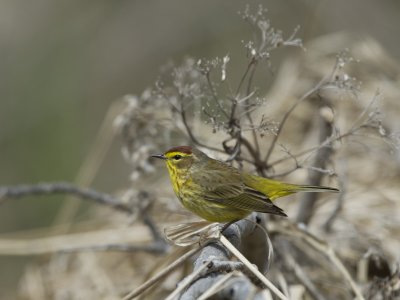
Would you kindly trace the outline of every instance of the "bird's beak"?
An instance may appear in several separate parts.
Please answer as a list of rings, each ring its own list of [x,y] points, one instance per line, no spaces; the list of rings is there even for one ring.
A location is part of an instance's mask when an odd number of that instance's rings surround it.
[[[155,155],[151,155],[151,157],[158,158],[159,159],[166,160],[167,158],[163,155],[165,154],[157,154]]]

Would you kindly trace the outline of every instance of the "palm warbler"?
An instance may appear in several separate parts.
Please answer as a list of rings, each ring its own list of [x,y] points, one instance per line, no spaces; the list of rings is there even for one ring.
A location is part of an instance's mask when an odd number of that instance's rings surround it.
[[[326,191],[339,192],[334,188],[319,186],[298,185],[285,183],[242,172],[237,169],[217,160],[211,158],[197,149],[189,146],[179,146],[171,149],[162,154],[151,156],[165,160],[175,193],[184,207],[208,221],[215,222],[233,222],[244,218],[253,211],[283,216],[287,216],[282,209],[274,205],[272,201],[278,198],[297,192],[322,192]]]

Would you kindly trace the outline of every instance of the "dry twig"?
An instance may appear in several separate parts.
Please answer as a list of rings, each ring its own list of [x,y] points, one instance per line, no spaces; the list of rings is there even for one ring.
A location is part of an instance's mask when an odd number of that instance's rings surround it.
[[[360,300],[364,299],[361,292],[359,288],[343,264],[337,256],[334,251],[330,246],[313,235],[304,228],[300,228],[300,227],[287,221],[282,221],[275,224],[270,222],[268,228],[270,232],[276,232],[281,234],[295,237],[299,238],[308,244],[321,253],[328,257],[342,275],[345,280],[350,286],[356,297]]]
[[[76,196],[83,199],[91,200],[97,203],[110,206],[115,209],[127,213],[131,213],[133,212],[132,208],[118,199],[108,194],[98,192],[95,190],[87,188],[82,188],[70,183],[64,182],[54,182],[50,183],[43,183],[27,185],[7,186],[0,186],[0,204],[8,199],[16,199],[24,197],[38,195],[61,194],[67,194]]]

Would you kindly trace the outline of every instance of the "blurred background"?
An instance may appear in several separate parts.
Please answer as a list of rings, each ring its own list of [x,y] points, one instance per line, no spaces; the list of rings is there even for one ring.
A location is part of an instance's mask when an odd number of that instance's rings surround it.
[[[299,37],[306,43],[317,37],[338,32],[350,33],[362,40],[372,38],[396,61],[400,59],[400,2],[393,0],[361,0],[345,1],[289,0],[251,1],[226,0],[180,1],[175,0],[117,1],[39,0],[35,1],[1,0],[0,8],[0,185],[10,185],[48,181],[79,181],[78,175],[86,158],[98,150],[97,134],[112,104],[127,94],[139,94],[156,80],[162,66],[171,61],[181,61],[184,56],[205,57],[222,56],[229,53],[232,57],[244,51],[240,41],[251,33],[237,13],[247,4],[254,5],[261,3],[269,10],[268,15],[273,25],[289,35],[295,26],[300,25]],[[68,201],[61,197],[38,197],[5,202],[0,208],[0,234],[2,238],[39,234],[47,235],[46,229],[60,217],[60,208]],[[120,154],[121,142],[115,138],[89,185],[103,192],[113,193],[130,185],[130,169]],[[39,258],[0,256],[0,299],[11,299],[15,298],[20,279],[28,263]],[[91,205],[83,205],[75,218],[76,222],[87,220]],[[278,53],[273,63],[278,68],[281,57]],[[289,50],[290,55],[301,49]]]

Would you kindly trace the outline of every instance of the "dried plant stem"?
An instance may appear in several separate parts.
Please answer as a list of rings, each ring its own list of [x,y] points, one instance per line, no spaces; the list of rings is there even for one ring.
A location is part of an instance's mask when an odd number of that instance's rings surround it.
[[[152,286],[172,272],[181,265],[189,258],[195,254],[202,249],[201,247],[197,247],[192,249],[183,255],[165,268],[157,274],[148,280],[140,286],[125,296],[124,295],[123,300],[128,300],[133,299],[138,296]]]
[[[242,255],[240,251],[239,251],[222,235],[220,235],[219,240],[226,248],[244,264],[245,264],[248,269],[268,288],[280,299],[283,300],[288,300],[288,298],[276,287],[252,264],[247,260],[247,258]]]
[[[317,92],[326,84],[333,79],[339,67],[340,63],[338,59],[337,59],[335,64],[330,74],[327,75],[320,80],[313,88],[308,91],[300,98],[295,102],[285,114],[282,119],[278,127],[278,129],[276,135],[275,135],[266,155],[264,160],[267,165],[271,166],[268,162],[269,159],[273,151],[278,139],[285,124],[290,115],[295,109],[299,104],[309,97]]]
[[[289,245],[286,245],[288,246],[284,248],[282,255],[288,265],[294,272],[295,277],[301,282],[308,291],[312,298],[316,300],[325,300],[326,298],[319,292],[317,288],[300,266],[295,260],[291,254],[290,252]]]
[[[253,63],[253,67],[249,76],[246,92],[246,97],[250,95],[253,92],[251,92],[253,81],[254,76],[256,71],[257,64],[257,60],[256,59]],[[255,152],[257,155],[257,157],[255,157],[255,160],[258,161],[260,160],[260,148],[258,140],[256,131],[252,129],[251,133],[252,133],[255,148]],[[250,124],[251,128],[254,128],[254,124],[250,110],[246,110],[246,116]],[[246,104],[249,105],[249,100],[246,100]]]
[[[183,107],[182,106],[179,112],[180,112],[180,114],[182,121],[183,124],[189,137],[194,144],[198,146],[206,148],[214,151],[226,153],[224,151],[220,149],[215,147],[209,146],[199,141],[195,135],[193,133],[188,123],[186,115],[185,108]]]
[[[287,280],[283,274],[280,270],[277,270],[277,276],[276,274],[277,280],[282,290],[286,297],[290,298],[289,286]]]
[[[270,167],[272,167],[287,160],[292,159],[296,159],[307,154],[309,154],[313,152],[328,146],[330,144],[334,142],[345,138],[353,135],[362,127],[358,127],[356,128],[351,130],[343,134],[337,136],[333,136],[327,139],[322,143],[318,144],[318,145],[305,150],[299,152],[295,154],[290,154],[289,156],[278,159],[267,165]]]
[[[253,57],[252,58],[248,64],[244,73],[240,81],[236,90],[236,98],[239,98],[239,94],[243,84],[246,78],[252,69],[254,69],[256,63],[256,59],[257,58]],[[231,114],[231,118],[233,118],[235,113],[235,110],[236,106],[234,107],[232,107]],[[250,81],[251,82],[252,80],[252,75]]]
[[[319,90],[326,82],[327,78],[324,77],[315,87],[308,91],[300,98],[296,101],[284,115],[278,127],[278,129],[273,139],[266,155],[264,159],[265,162],[268,166],[268,161],[274,149],[278,139],[285,124],[287,120],[291,114],[299,104]]]
[[[309,232],[304,229],[300,228],[294,224],[286,221],[282,221],[278,224],[268,223],[269,227],[269,232],[277,232],[281,234],[287,235],[299,238],[304,241],[318,251],[328,257],[330,261],[334,264],[341,274],[344,279],[350,286],[355,295],[358,300],[365,300],[359,288],[332,248],[327,244],[316,237]]]

